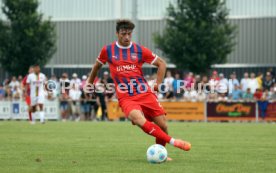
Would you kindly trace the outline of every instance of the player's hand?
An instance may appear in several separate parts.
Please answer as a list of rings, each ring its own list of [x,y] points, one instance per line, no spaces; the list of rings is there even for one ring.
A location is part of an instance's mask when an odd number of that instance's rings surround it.
[[[157,87],[159,86],[156,82],[154,85],[154,91],[159,92],[159,88]]]

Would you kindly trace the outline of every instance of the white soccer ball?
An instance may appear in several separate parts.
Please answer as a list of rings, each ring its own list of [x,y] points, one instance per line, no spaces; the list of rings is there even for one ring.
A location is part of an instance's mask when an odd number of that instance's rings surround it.
[[[157,144],[153,144],[155,145],[150,146],[147,151],[147,158],[148,162],[153,163],[161,163],[166,161],[167,159],[167,151],[165,147],[161,145]]]

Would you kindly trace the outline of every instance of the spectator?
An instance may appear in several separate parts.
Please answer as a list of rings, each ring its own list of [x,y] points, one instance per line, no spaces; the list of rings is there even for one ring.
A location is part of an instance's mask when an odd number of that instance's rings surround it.
[[[259,109],[260,115],[262,119],[265,119],[266,115],[266,112],[268,104],[268,90],[265,90],[264,93],[263,92],[261,98],[257,101]]]
[[[198,92],[197,95],[197,100],[200,101],[205,101],[207,98],[207,96],[205,92],[201,91],[202,92]]]
[[[5,97],[5,90],[3,86],[1,84],[0,87],[0,100],[3,100]]]
[[[92,120],[91,119],[91,104],[89,104],[90,98],[89,99],[89,94],[84,92],[85,91],[82,91],[81,98],[81,104],[82,112],[84,113],[84,117],[86,121]]]
[[[113,81],[111,77],[109,76],[109,72],[107,71],[106,70],[103,74],[103,82],[105,85],[109,83],[113,83]]]
[[[216,91],[220,93],[226,93],[228,90],[228,80],[225,78],[223,73],[220,73],[219,76],[219,82],[217,86]]]
[[[12,96],[13,100],[20,100],[22,95],[22,91],[19,86],[15,85],[14,88],[14,90],[12,90]]]
[[[108,120],[107,113],[107,97],[104,92],[97,92],[96,95],[96,100],[98,107],[98,109],[102,109],[102,111],[101,120],[104,121]],[[104,84],[103,80],[101,80],[100,79],[99,84],[102,84],[97,86],[99,87],[96,87],[100,90],[98,91],[103,90],[105,89],[101,87],[103,87],[102,83],[103,84]]]
[[[69,97],[71,100],[70,104],[73,117],[74,120],[75,118],[75,121],[79,121],[80,119],[80,102],[81,94],[82,94],[78,87],[80,86],[76,83],[73,83],[72,87],[69,91]]]
[[[236,101],[241,100],[242,96],[242,92],[237,84],[235,84],[234,89],[230,95],[232,100]]]
[[[108,83],[109,85],[114,83],[111,77],[110,77],[108,72],[106,70],[103,75],[103,80],[102,80],[106,88],[106,95],[108,100],[113,98],[115,92],[113,92],[109,89],[111,88],[107,88]]]
[[[5,99],[10,100],[12,100],[13,96],[12,93],[12,89],[9,85],[7,88],[6,86],[5,93]]]
[[[82,104],[83,110],[85,117],[86,120],[96,120],[96,111],[98,108],[98,106],[96,100],[96,96],[92,93],[88,93],[82,92]]]
[[[11,82],[9,84],[9,88],[10,86],[12,91],[13,91],[15,87],[15,86],[20,87],[20,84],[18,80],[17,80],[15,76],[13,76]]]
[[[238,87],[240,85],[238,80],[237,80],[235,72],[233,72],[230,76],[230,78],[228,84],[228,91],[230,95],[233,91],[236,84]]]
[[[168,99],[172,98],[173,96],[173,88],[172,84],[174,80],[170,71],[167,71],[166,76],[164,80],[165,87],[165,91],[167,91],[165,95],[165,98]]]
[[[248,73],[246,72],[245,71],[244,76],[241,80],[241,90],[244,92],[246,92],[249,86],[249,79],[250,81]]]
[[[209,93],[211,90],[210,85],[208,79],[209,78],[205,75],[206,76],[202,76],[201,85],[202,86],[198,86],[198,89],[204,92],[205,93]]]
[[[215,91],[218,86],[220,79],[218,76],[218,75],[217,71],[213,71],[212,74],[212,75],[209,81],[210,89],[211,91]]]
[[[275,72],[274,72],[272,67],[268,68],[267,72],[270,72],[274,80],[275,76]]]
[[[248,87],[245,93],[243,93],[243,99],[247,101],[253,100],[253,94],[251,93],[251,89],[249,88]]]
[[[197,100],[198,94],[197,96],[197,91],[194,89],[190,88],[186,88],[186,91],[184,93],[184,100],[189,101],[195,102]]]
[[[9,85],[10,81],[7,77],[3,82],[3,87],[5,87]]]
[[[262,89],[263,75],[261,72],[259,72],[257,77],[256,78],[258,84],[258,88],[261,89]]]
[[[253,98],[257,101],[261,100],[263,94],[261,89],[256,89],[256,91],[253,96],[255,97]]]
[[[201,81],[201,76],[200,75],[196,75],[195,78],[194,82],[195,80],[195,89],[198,89],[199,84]]]
[[[60,108],[62,121],[66,121],[68,117],[69,108],[69,104],[68,102],[69,96],[67,92],[64,92],[60,94]]]
[[[183,87],[184,83],[183,82],[180,78],[180,74],[178,73],[176,73],[175,76],[175,78],[172,85],[173,85],[174,98],[178,100],[182,98],[183,96],[184,91],[179,89],[181,89],[180,86],[181,83]]]
[[[248,88],[250,88],[252,94],[255,93],[258,88],[259,88],[257,79],[255,77],[255,73],[251,73],[250,75],[250,79],[248,81]]]
[[[75,87],[79,89],[81,85],[81,80],[79,79],[77,74],[75,73],[73,73],[72,76],[72,78],[70,82],[70,84],[71,88],[74,84],[75,86]]]
[[[217,92],[210,92],[208,95],[208,101],[217,101],[218,100],[218,96]]]
[[[21,83],[23,79],[22,75],[19,75],[18,78],[18,82]]]
[[[59,82],[60,84],[60,93],[62,93],[66,92],[68,96],[69,92],[70,84],[70,80],[68,78],[68,74],[67,73],[63,73],[61,77]]]
[[[53,100],[59,97],[60,93],[60,86],[59,82],[57,78],[54,74],[52,74],[50,80],[54,82],[54,85],[53,83],[51,87],[50,85],[51,89],[52,87],[51,92],[46,93],[47,96],[49,100]]]
[[[264,80],[262,84],[263,89],[266,90],[270,90],[270,89],[274,84],[274,82],[272,76],[270,72],[267,72]]]
[[[226,93],[218,93],[217,100],[220,101],[228,101],[228,97]]]
[[[81,86],[80,84],[80,88],[82,91],[86,83],[87,77],[88,76],[84,75],[82,77]]]
[[[276,84],[274,84],[274,87],[271,87],[270,92],[270,100],[275,101],[276,101]]]
[[[184,80],[185,82],[185,87],[187,88],[191,88],[193,84],[194,86],[195,82],[195,79],[192,72],[189,72],[187,76],[186,76]]]

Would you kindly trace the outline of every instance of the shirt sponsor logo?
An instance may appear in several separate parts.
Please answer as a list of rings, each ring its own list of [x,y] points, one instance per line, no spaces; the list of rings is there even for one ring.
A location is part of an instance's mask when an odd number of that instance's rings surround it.
[[[118,71],[116,72],[128,71],[132,71],[136,69],[136,65],[132,64],[133,65],[125,65],[117,66],[116,70]]]

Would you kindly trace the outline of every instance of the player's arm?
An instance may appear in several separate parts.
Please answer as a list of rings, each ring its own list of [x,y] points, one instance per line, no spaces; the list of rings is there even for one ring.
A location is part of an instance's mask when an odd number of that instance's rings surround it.
[[[158,57],[153,63],[153,65],[157,67],[158,68],[157,73],[156,85],[154,86],[154,90],[158,91],[158,87],[162,82],[164,79],[165,74],[166,70],[166,63],[162,58]]]
[[[86,82],[86,83],[93,84],[96,77],[98,73],[98,72],[102,66],[103,65],[99,62],[97,60],[94,66],[93,66],[89,76]]]
[[[107,53],[107,49],[106,46],[104,46],[99,55],[94,66],[93,66],[89,76],[86,82],[86,86],[88,84],[93,85],[95,79],[98,73],[98,72],[102,66],[103,65],[107,62],[108,57]]]

